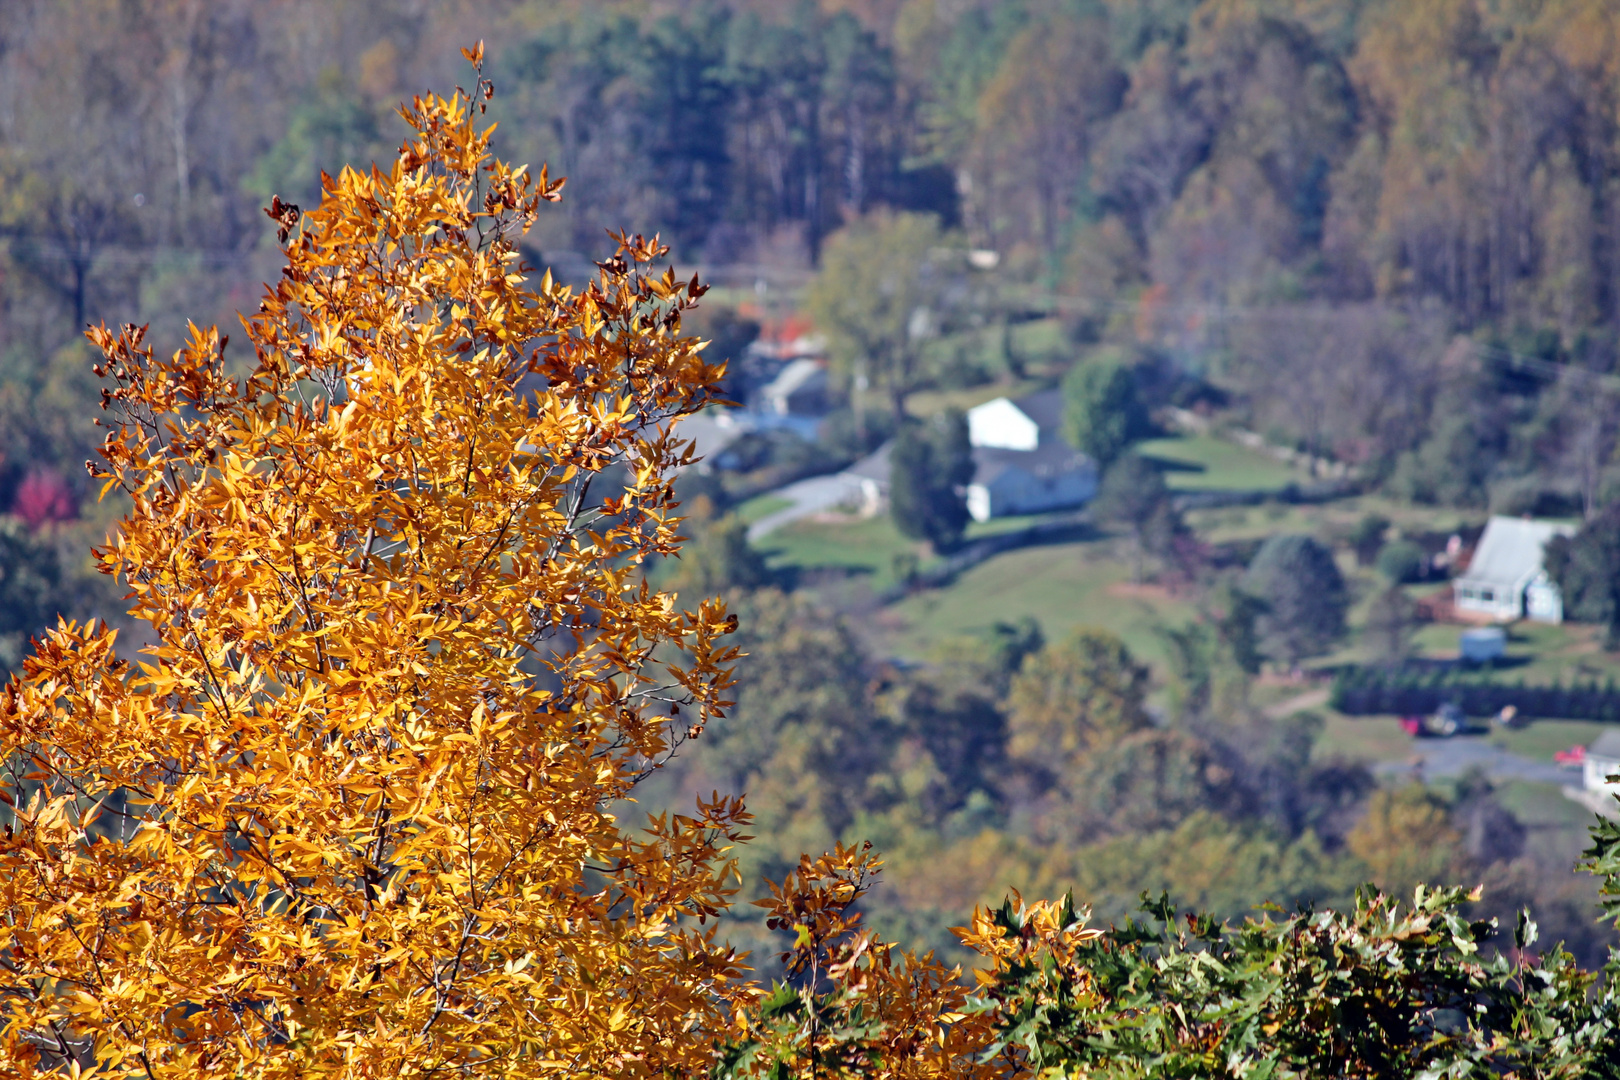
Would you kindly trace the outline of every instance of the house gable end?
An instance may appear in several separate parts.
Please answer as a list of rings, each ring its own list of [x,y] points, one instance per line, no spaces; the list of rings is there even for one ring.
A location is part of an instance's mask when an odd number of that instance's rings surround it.
[[[975,447],[1027,451],[1036,450],[1040,443],[1040,429],[1038,424],[1009,399],[1002,397],[975,407],[967,412],[970,444]]]

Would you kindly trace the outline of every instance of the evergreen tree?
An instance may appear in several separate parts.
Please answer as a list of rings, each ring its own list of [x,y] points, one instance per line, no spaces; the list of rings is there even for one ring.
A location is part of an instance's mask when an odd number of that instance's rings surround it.
[[[1561,591],[1566,614],[1577,620],[1605,625],[1609,647],[1620,645],[1620,504],[1612,503],[1589,521],[1572,537],[1555,536],[1545,547],[1545,564],[1547,571]]]
[[[1329,549],[1313,538],[1301,535],[1280,535],[1269,538],[1258,551],[1244,578],[1244,588],[1268,605],[1257,621],[1262,654],[1284,667],[1294,670],[1303,659],[1327,652],[1343,635],[1348,599],[1345,583]]]
[[[965,417],[960,411],[951,410],[927,424],[909,424],[901,430],[891,450],[890,506],[894,521],[903,535],[927,541],[938,551],[948,551],[958,545],[969,519],[963,488],[972,480],[974,466]]]
[[[1388,664],[1399,664],[1411,655],[1411,635],[1415,620],[1415,606],[1402,588],[1392,584],[1373,599],[1368,611],[1363,637],[1369,655],[1375,661]]]
[[[1133,578],[1139,582],[1142,577],[1144,552],[1150,547],[1163,551],[1183,528],[1170,502],[1170,493],[1159,469],[1137,454],[1126,454],[1114,462],[1105,473],[1093,506],[1094,513],[1099,519],[1124,525],[1130,535],[1134,552]]]

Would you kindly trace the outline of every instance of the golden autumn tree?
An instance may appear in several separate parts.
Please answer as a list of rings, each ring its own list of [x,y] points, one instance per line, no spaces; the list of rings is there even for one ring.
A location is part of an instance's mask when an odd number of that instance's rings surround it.
[[[96,473],[133,505],[98,561],[129,586],[133,615],[150,624],[150,646],[130,665],[104,625],[59,624],[0,696],[0,795],[6,806],[0,866],[0,1074],[25,1075],[59,1066],[141,1077],[668,1075],[705,1069],[741,966],[702,924],[729,901],[727,850],[745,821],[739,800],[722,799],[640,829],[613,816],[639,776],[728,704],[731,620],[717,603],[686,612],[644,584],[637,565],[677,548],[671,472],[688,453],[670,421],[703,405],[721,372],[679,328],[703,287],[648,268],[664,249],[630,236],[579,291],[523,277],[514,243],[562,185],[493,160],[481,112],[492,90],[481,74],[474,92],[418,99],[400,111],[414,132],[387,172],[343,170],[311,213],[273,202],[287,267],[246,325],[252,369],[233,378],[222,334],[200,328],[173,358],[155,357],[136,326],[90,332],[104,356],[110,431]]]

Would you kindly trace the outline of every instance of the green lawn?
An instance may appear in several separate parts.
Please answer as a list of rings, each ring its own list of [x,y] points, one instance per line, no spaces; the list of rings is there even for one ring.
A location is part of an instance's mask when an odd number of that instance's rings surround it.
[[[963,573],[948,589],[924,591],[902,600],[890,609],[895,621],[887,644],[896,654],[911,658],[925,658],[934,643],[942,638],[982,630],[997,621],[1012,621],[1029,615],[1038,621],[1050,641],[1079,626],[1097,626],[1118,634],[1138,656],[1162,670],[1166,652],[1156,628],[1185,624],[1194,614],[1191,601],[1155,587],[1132,587],[1127,564],[1110,551],[1111,543],[1105,540],[1028,547],[1000,554]]]
[[[1189,511],[1187,519],[1206,541],[1219,542],[1259,538],[1280,532],[1296,532],[1314,535],[1325,541],[1335,541],[1347,537],[1358,522],[1369,513],[1379,514],[1392,521],[1397,528],[1423,532],[1449,532],[1469,523],[1477,525],[1483,521],[1483,513],[1400,503],[1376,496],[1360,496],[1325,503],[1305,505],[1268,504],[1256,506],[1219,508]]]
[[[1549,762],[1553,761],[1556,752],[1568,749],[1576,744],[1588,745],[1610,726],[1599,722],[1546,719],[1534,721],[1525,728],[1514,730],[1497,730],[1490,736],[1490,741],[1524,757]]]
[[[923,544],[901,537],[887,514],[866,519],[852,519],[848,521],[795,521],[772,533],[759,544],[774,568],[797,567],[802,576],[818,570],[840,570],[860,576],[873,591],[880,591],[895,583],[895,556],[910,555],[925,563]]]
[[[1494,669],[1481,669],[1479,678],[1543,684],[1547,683],[1613,679],[1620,683],[1620,657],[1601,648],[1601,628],[1577,624],[1549,625],[1522,621],[1508,627],[1507,664]],[[1438,623],[1421,626],[1413,636],[1413,643],[1423,656],[1436,659],[1454,658],[1458,655],[1460,634],[1468,627]]]
[[[1412,738],[1401,729],[1396,718],[1387,716],[1351,717],[1326,709],[1321,714],[1325,723],[1313,753],[1319,758],[1340,757],[1355,761],[1368,762],[1404,760],[1413,754]]]
[[[1229,441],[1206,435],[1172,437],[1144,441],[1135,448],[1140,454],[1166,464],[1165,479],[1173,490],[1279,490],[1291,483],[1309,483],[1309,474],[1267,455]]]
[[[895,556],[906,555],[917,557],[920,570],[938,561],[927,555],[924,544],[901,537],[888,514],[881,514],[868,519],[848,518],[841,520],[795,521],[775,531],[759,544],[773,567],[797,566],[801,572],[839,568],[862,576],[875,592],[895,584]],[[998,517],[987,522],[970,522],[964,538],[969,541],[1021,530],[1044,520],[1040,515]],[[745,504],[738,511],[748,520],[756,520],[776,508],[771,503],[788,504],[767,494]]]
[[[1157,627],[1183,624],[1195,615],[1190,598],[1173,596],[1158,586],[1132,586],[1129,567],[1121,542],[1106,539],[1033,546],[1002,553],[964,572],[947,588],[923,590],[890,606],[881,617],[884,650],[911,659],[925,658],[937,640],[1029,616],[1037,619],[1050,639],[1078,626],[1098,626],[1118,633],[1141,658],[1161,667],[1165,657]],[[895,584],[895,556],[914,555],[926,569],[923,546],[900,536],[886,515],[864,520],[796,522],[770,535],[760,545],[774,567],[797,567],[803,581],[818,570],[837,569],[852,574],[875,593]],[[1037,518],[1010,518],[971,527],[968,538],[1024,527]]]
[[[766,516],[794,505],[792,500],[767,493],[755,497],[746,501],[736,508],[735,514],[746,522],[752,523]]]
[[[922,418],[931,417],[950,407],[965,411],[983,403],[1002,397],[1014,399],[1042,389],[1042,384],[1032,379],[1015,383],[991,383],[967,388],[944,390],[932,389],[913,392],[906,399],[907,412],[913,417]]]

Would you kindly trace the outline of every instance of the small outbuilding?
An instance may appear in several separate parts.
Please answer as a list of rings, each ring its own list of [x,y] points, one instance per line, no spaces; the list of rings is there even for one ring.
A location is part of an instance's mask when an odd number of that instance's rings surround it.
[[[1484,627],[1465,631],[1460,636],[1460,657],[1464,662],[1478,664],[1491,663],[1505,656],[1506,644],[1506,633],[1501,627]]]
[[[1459,615],[1502,622],[1523,618],[1546,623],[1563,622],[1562,595],[1544,568],[1544,547],[1554,536],[1574,534],[1571,526],[1553,522],[1497,516],[1489,520],[1466,571],[1454,584],[1454,605]]]

